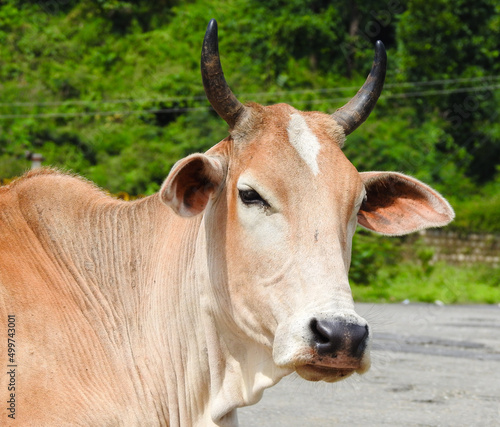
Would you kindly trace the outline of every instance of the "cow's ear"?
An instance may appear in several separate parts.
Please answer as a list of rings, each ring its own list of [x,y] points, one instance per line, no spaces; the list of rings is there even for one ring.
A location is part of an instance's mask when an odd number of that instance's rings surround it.
[[[225,177],[226,171],[225,162],[219,157],[209,156],[202,154],[193,154],[179,161],[174,165],[160,190],[160,197],[163,202],[174,210],[179,215],[185,217],[195,216],[204,210],[212,194],[217,191],[222,184]]]
[[[385,235],[404,235],[424,228],[444,226],[453,220],[454,212],[448,202],[436,191],[416,179],[398,173],[384,172],[366,172],[360,174],[366,189],[366,197],[358,214],[358,223],[363,227]]]

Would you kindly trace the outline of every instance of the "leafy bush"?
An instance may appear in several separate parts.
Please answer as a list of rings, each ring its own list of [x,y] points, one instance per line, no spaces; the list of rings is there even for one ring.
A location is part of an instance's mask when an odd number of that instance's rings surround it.
[[[481,232],[500,233],[500,174],[498,174],[496,180],[483,188],[479,193],[464,200],[458,200],[453,203],[456,214],[456,219],[450,226],[452,229],[463,232]]]
[[[430,302],[441,301],[446,304],[459,303],[483,303],[496,304],[500,303],[500,268],[493,268],[488,265],[476,265],[472,268],[468,266],[451,266],[443,263],[439,263],[433,266],[432,271],[427,271],[422,264],[406,261],[398,265],[388,266],[379,270],[377,283],[369,287],[352,284],[353,297],[359,301],[388,302],[400,302],[406,300],[414,302]]]
[[[351,265],[349,273],[349,277],[351,281],[359,285],[368,286],[368,285],[377,286],[377,281],[379,277],[379,271],[386,266],[391,265],[397,265],[402,258],[401,245],[401,239],[380,236],[362,229],[358,229],[353,239],[352,256]]]

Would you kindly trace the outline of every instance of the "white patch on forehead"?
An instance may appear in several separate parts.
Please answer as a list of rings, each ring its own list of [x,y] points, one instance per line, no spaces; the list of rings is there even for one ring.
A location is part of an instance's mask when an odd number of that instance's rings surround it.
[[[310,168],[315,176],[319,173],[319,168],[317,160],[318,155],[321,148],[320,144],[315,134],[310,129],[302,115],[298,113],[293,113],[287,128],[290,143],[297,151],[301,157]]]

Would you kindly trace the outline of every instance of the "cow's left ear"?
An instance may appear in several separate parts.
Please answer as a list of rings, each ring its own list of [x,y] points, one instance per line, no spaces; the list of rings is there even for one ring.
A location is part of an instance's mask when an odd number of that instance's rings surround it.
[[[367,194],[358,214],[358,223],[365,228],[386,235],[403,235],[426,228],[443,226],[452,221],[455,215],[451,206],[437,191],[415,179],[399,173],[387,172],[366,172],[360,174],[365,186]]]
[[[222,158],[218,157],[201,154],[194,154],[178,161],[172,168],[168,176],[164,182],[160,190],[160,197],[163,202],[174,210],[179,215],[185,217],[195,216],[204,210],[212,194],[217,191],[225,178],[226,168]]]

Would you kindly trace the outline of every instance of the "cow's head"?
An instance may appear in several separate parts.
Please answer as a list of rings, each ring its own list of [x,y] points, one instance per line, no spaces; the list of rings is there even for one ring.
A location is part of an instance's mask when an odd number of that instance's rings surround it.
[[[315,112],[301,112],[286,104],[267,106],[240,103],[228,87],[219,62],[216,22],[211,20],[205,37],[202,54],[202,74],[207,97],[218,114],[230,125],[230,135],[206,153],[188,156],[175,165],[161,189],[161,198],[181,216],[194,216],[204,212],[208,245],[210,273],[225,322],[269,350],[276,366],[290,371],[294,370],[308,380],[336,381],[354,372],[364,372],[369,366],[370,330],[366,321],[355,313],[348,278],[351,255],[351,243],[357,224],[385,235],[402,235],[427,227],[442,226],[450,222],[454,214],[448,203],[435,191],[417,180],[398,173],[384,172],[359,173],[341,151],[345,137],[366,120],[381,92],[385,75],[386,57],[382,42],[377,43],[374,63],[366,82],[355,97],[332,115]]]

